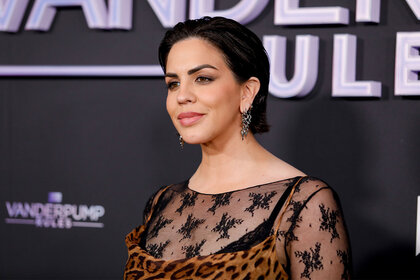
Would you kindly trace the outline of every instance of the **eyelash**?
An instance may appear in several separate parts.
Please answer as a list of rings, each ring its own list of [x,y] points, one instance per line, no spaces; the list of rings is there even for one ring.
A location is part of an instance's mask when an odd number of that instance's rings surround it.
[[[167,84],[167,88],[170,90],[174,88],[176,86],[174,85],[179,85],[179,82],[170,82]]]
[[[208,83],[212,81],[213,81],[213,79],[209,77],[201,76],[200,76],[196,78],[196,81],[200,83]],[[198,81],[199,79],[203,79],[205,81]]]
[[[215,79],[213,79],[209,77],[202,76],[198,76],[196,79],[197,82],[202,84],[206,84],[211,82]],[[179,86],[180,82],[178,81],[172,81],[174,82],[170,82],[167,84],[167,88],[170,90],[174,89],[175,86]]]

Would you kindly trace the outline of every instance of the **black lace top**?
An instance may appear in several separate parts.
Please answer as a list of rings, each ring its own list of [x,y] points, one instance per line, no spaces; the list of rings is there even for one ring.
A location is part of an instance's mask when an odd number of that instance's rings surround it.
[[[266,184],[254,186],[235,191],[212,195],[197,192],[188,188],[188,181],[173,185],[163,191],[163,187],[157,193],[157,203],[152,196],[143,214],[148,217],[153,207],[153,213],[145,231],[145,235],[141,240],[140,246],[154,257],[165,260],[186,258],[246,250],[261,242],[270,235],[277,234],[276,250],[281,263],[292,279],[349,279],[349,266],[350,258],[347,235],[342,214],[335,192],[324,182],[313,177],[304,177],[296,187],[289,205],[285,212],[278,232],[276,234],[273,228],[278,218],[279,213],[283,212],[284,201],[293,185],[301,177],[296,177]]]

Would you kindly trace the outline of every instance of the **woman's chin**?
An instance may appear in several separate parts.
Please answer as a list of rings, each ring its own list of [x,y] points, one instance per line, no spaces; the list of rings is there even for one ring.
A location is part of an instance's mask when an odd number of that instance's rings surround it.
[[[184,142],[191,145],[198,144],[202,144],[206,142],[207,141],[201,141],[198,139],[193,139],[185,138],[183,137]]]
[[[206,137],[199,135],[193,135],[183,134],[181,133],[183,140],[188,144],[203,144],[208,142],[211,140],[207,137]]]

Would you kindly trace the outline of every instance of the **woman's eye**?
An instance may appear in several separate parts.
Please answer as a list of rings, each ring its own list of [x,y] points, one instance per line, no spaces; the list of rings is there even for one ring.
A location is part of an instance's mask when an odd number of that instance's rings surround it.
[[[171,82],[167,83],[167,88],[170,90],[172,90],[179,86],[180,83],[178,82]]]
[[[197,77],[196,81],[200,83],[208,83],[212,81],[212,79],[208,77],[204,77],[200,76],[201,77]]]

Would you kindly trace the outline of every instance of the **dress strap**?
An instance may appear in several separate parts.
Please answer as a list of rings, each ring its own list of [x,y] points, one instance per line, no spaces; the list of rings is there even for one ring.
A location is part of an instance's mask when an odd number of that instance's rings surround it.
[[[292,187],[293,188],[289,188],[285,191],[286,196],[287,194],[286,192],[289,192],[286,202],[284,204],[283,210],[280,214],[275,230],[276,235],[280,227],[283,216],[285,213],[286,212],[296,188],[304,177],[306,177],[307,176],[303,176],[301,177],[300,177]]]
[[[151,209],[147,218],[144,224],[148,224],[148,223],[152,216],[154,211],[155,207],[157,204],[159,200],[162,196],[162,195],[171,185],[167,185],[169,186],[164,187],[159,190],[158,191],[154,197],[153,200],[152,204]]]

